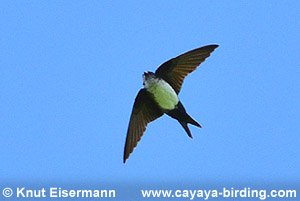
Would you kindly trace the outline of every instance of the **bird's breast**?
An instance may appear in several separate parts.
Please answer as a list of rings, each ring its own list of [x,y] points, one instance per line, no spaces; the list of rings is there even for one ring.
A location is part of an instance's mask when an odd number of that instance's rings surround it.
[[[176,93],[172,87],[165,81],[157,78],[158,79],[154,79],[146,81],[145,86],[146,90],[152,94],[157,104],[163,109],[167,110],[171,110],[175,108],[175,107],[179,101],[178,97]]]

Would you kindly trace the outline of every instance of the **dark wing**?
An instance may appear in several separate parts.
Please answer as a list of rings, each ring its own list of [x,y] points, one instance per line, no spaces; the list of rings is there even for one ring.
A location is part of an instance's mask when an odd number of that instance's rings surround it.
[[[177,94],[179,93],[183,83],[184,79],[188,74],[192,72],[218,47],[218,45],[209,45],[203,47],[192,50],[176,57],[162,64],[155,72],[157,76],[162,78],[170,84],[173,88]]]
[[[138,94],[135,100],[133,108],[130,119],[126,140],[124,152],[124,157],[123,162],[125,163],[129,156],[137,145],[146,129],[147,124],[152,121],[153,121],[163,115],[163,113],[161,110],[153,100],[150,95],[145,89],[141,89]]]

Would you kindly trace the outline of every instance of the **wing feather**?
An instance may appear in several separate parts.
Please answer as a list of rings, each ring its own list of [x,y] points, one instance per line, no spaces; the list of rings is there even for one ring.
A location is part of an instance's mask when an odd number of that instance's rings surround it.
[[[124,151],[124,155],[123,162],[125,163],[128,158],[133,151],[133,150],[137,145],[146,129],[147,125],[152,121],[153,121],[163,115],[163,113],[159,107],[153,100],[151,96],[145,89],[141,89],[138,94],[135,100],[135,101],[131,115],[129,124],[127,134]]]
[[[217,45],[210,45],[192,50],[176,57],[162,64],[156,71],[156,75],[162,78],[168,82],[173,88],[177,94],[180,92],[182,85],[184,80],[187,75],[195,70],[206,58],[210,56],[210,54],[219,46]]]

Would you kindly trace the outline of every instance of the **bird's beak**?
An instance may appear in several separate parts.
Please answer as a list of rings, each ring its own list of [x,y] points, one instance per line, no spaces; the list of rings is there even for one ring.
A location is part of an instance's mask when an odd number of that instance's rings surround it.
[[[143,79],[145,79],[147,74],[150,72],[146,71],[145,71],[143,75]]]

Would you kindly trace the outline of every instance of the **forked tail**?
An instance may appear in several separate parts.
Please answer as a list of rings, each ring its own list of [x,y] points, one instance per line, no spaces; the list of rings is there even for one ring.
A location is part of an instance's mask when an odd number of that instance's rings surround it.
[[[201,128],[201,125],[194,120],[193,118],[188,115],[185,109],[180,101],[179,101],[176,108],[167,112],[166,114],[167,114],[173,118],[177,119],[184,129],[187,132],[188,136],[192,138],[192,136],[187,124],[189,123],[193,125]]]
[[[190,138],[193,138],[191,133],[189,129],[187,124],[189,123],[196,126],[201,128],[201,125],[198,123],[193,119],[186,113],[186,117],[187,117],[185,121],[180,121],[178,120],[179,122],[187,133]]]

